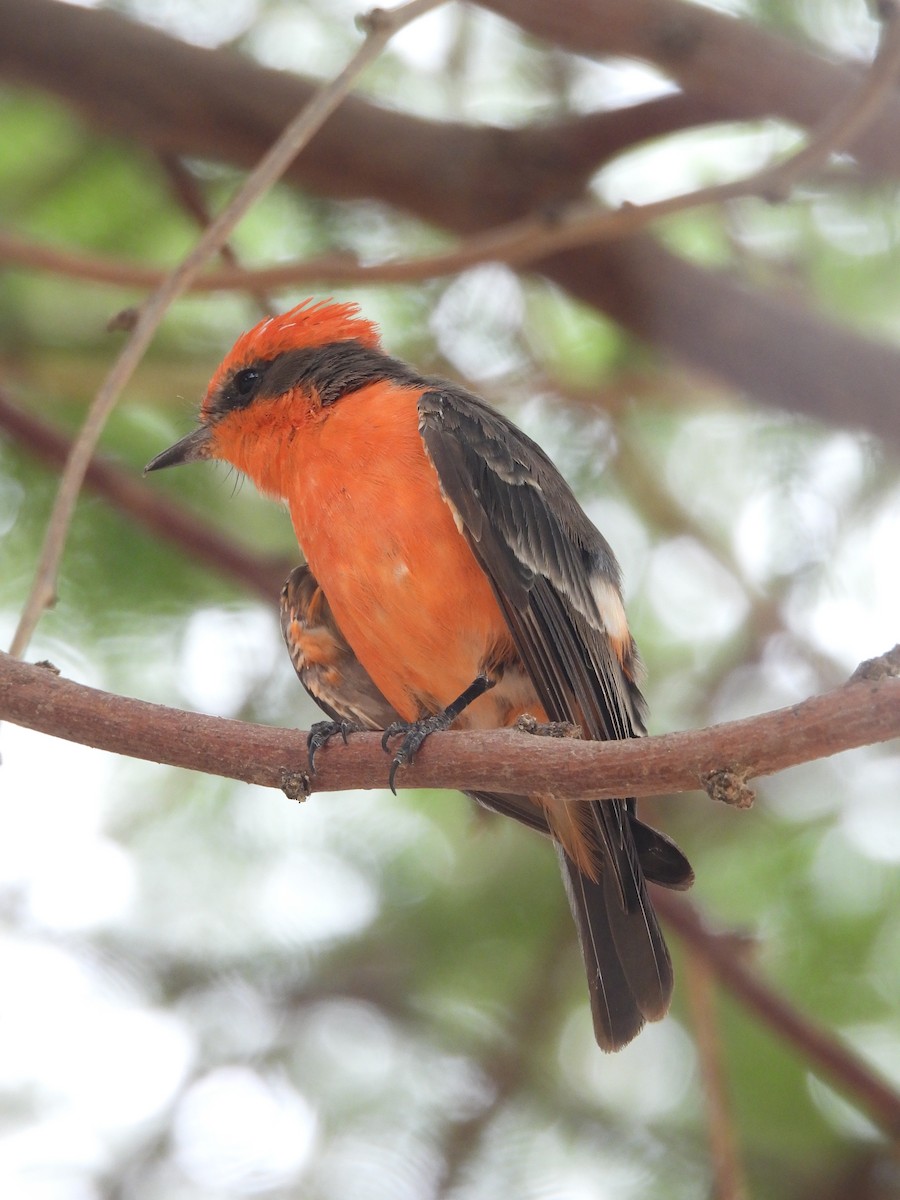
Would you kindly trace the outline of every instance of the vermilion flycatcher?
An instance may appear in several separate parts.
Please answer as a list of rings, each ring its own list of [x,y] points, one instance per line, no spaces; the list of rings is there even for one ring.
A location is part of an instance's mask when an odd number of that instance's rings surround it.
[[[305,303],[278,317],[268,318],[238,340],[209,383],[198,428],[152,460],[147,471],[201,459],[224,459],[250,476],[262,492],[286,501],[310,571],[291,575],[282,598],[282,625],[298,676],[339,727],[383,728],[402,738],[391,765],[390,782],[431,732],[442,728],[479,729],[509,726],[527,712],[541,721],[570,722],[595,741],[638,736],[644,732],[635,647],[627,625],[616,558],[541,448],[482,400],[454,383],[427,377],[382,351],[375,328],[351,305]],[[617,1050],[668,1009],[673,983],[670,958],[647,893],[645,877],[669,887],[686,888],[694,877],[675,844],[636,820],[634,799],[566,802],[547,796],[477,795],[478,799],[554,837],[587,966],[595,1034],[603,1049]]]

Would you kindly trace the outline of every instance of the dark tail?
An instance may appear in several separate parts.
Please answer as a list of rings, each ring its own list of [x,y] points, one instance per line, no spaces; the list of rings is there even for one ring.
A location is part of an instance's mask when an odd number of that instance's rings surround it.
[[[665,835],[639,821],[629,805],[620,812],[627,820],[616,841],[619,872],[627,881],[627,909],[613,870],[602,869],[598,883],[582,874],[557,843],[556,847],[569,902],[574,916],[587,973],[596,1041],[605,1050],[616,1051],[633,1039],[648,1020],[660,1019],[668,1009],[673,988],[673,975],[670,957],[647,892],[646,880],[677,891],[691,887],[694,873],[682,851]],[[545,810],[529,797],[495,793],[469,793],[470,797],[489,809],[513,818],[549,836]]]
[[[668,1010],[674,983],[671,960],[641,875],[637,881],[638,904],[626,912],[612,871],[604,870],[598,883],[583,874],[557,845],[564,882],[578,931],[587,974],[595,1035],[600,1048],[609,1051],[618,1050],[634,1038],[648,1020],[659,1020]]]
[[[628,811],[629,824],[641,869],[647,880],[669,889],[686,890],[694,883],[694,874],[689,862],[678,846],[664,834],[641,822],[632,811]],[[546,836],[551,836],[544,809],[529,797],[502,793],[466,792],[467,796],[488,810],[509,817]]]

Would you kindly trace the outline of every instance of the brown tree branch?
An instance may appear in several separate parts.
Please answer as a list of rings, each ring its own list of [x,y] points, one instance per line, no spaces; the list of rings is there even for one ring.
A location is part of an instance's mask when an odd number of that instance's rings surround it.
[[[621,325],[644,340],[729,382],[769,405],[848,428],[864,428],[900,447],[900,407],[896,402],[896,379],[900,377],[900,353],[894,348],[859,335],[834,322],[818,317],[791,298],[751,291],[739,278],[724,272],[714,274],[687,262],[645,236],[617,243],[564,252],[539,265],[547,275],[564,283],[571,295],[614,314]]]
[[[616,112],[591,114],[514,129],[414,118],[349,96],[286,175],[293,183],[339,199],[378,198],[464,234],[521,217],[535,209],[578,196],[599,166],[640,141],[736,114],[689,96],[668,96]],[[73,106],[94,127],[163,152],[222,160],[249,168],[316,88],[314,82],[260,66],[230,51],[210,51],[184,43],[109,11],[84,9],[50,0],[0,0],[0,75],[25,86],[43,88]]]
[[[465,235],[526,217],[545,206],[578,198],[592,173],[615,152],[680,120],[707,120],[717,112],[758,116],[783,104],[809,127],[860,83],[860,72],[837,66],[745,22],[671,0],[616,1],[611,7],[544,0],[516,7],[515,19],[569,22],[558,36],[578,29],[587,50],[608,26],[609,52],[635,53],[626,35],[666,47],[665,29],[684,69],[707,75],[704,97],[668,98],[685,106],[680,112],[661,101],[641,113],[601,114],[512,131],[425,121],[348,98],[288,174],[294,182],[338,198],[376,197]],[[536,268],[643,339],[714,374],[767,402],[841,424],[860,425],[900,444],[900,418],[894,399],[900,352],[867,339],[790,301],[686,262],[642,235],[615,243],[561,252],[540,261]],[[157,148],[245,165],[256,158],[310,89],[309,83],[258,66],[230,52],[212,52],[183,44],[106,12],[41,0],[0,0],[0,71],[12,79],[46,88],[78,107],[97,126]],[[890,173],[900,168],[900,99],[891,98],[870,133],[854,146],[861,160]],[[711,47],[720,46],[749,90],[744,97],[717,68]],[[641,126],[640,119],[656,115],[660,124]],[[675,36],[689,18],[689,26],[686,40]],[[716,23],[716,41],[708,31],[708,21]]]
[[[752,196],[772,201],[786,199],[792,187],[858,134],[860,127],[873,120],[891,92],[900,63],[900,26],[893,21],[878,59],[861,84],[798,151],[747,176],[729,182],[707,186],[643,204],[626,204],[614,211],[589,201],[526,217],[471,235],[448,251],[366,265],[349,255],[332,255],[255,269],[240,268],[230,246],[219,248],[227,267],[193,278],[186,291],[237,290],[248,291],[320,283],[325,280],[366,284],[416,282],[455,273],[487,261],[501,261],[520,268],[561,250],[625,238],[670,215]],[[158,286],[167,273],[132,263],[35,243],[0,228],[0,261],[71,277],[126,286]],[[180,200],[196,218],[204,212],[193,180],[176,156],[160,153],[159,158],[174,182]]]
[[[710,1154],[715,1182],[714,1200],[745,1200],[747,1189],[729,1093],[720,1024],[716,1010],[714,978],[707,962],[689,945],[685,957],[684,982],[698,1056],[709,1134]]]
[[[742,781],[849,749],[900,737],[900,646],[880,661],[887,664],[881,677],[874,673],[789,707],[700,730],[618,742],[597,743],[568,739],[531,738],[515,730],[478,734],[452,732],[431,736],[412,766],[403,770],[397,780],[404,787],[553,794],[561,798],[643,796],[696,790],[721,773]],[[308,790],[325,791],[383,786],[388,772],[379,734],[355,734],[346,745],[331,746],[318,754],[315,781],[308,779],[305,740],[301,733],[193,714],[92,689],[58,677],[53,671],[0,654],[0,718],[58,737],[118,753],[300,793]]]
[[[775,200],[786,198],[794,185],[823,166],[833,153],[853,149],[869,126],[873,124],[895,97],[898,66],[900,62],[900,26],[895,0],[881,0],[878,9],[883,25],[879,47],[872,65],[859,85],[838,99],[815,126],[812,135],[806,144],[783,163],[764,168],[758,179],[759,193]]]
[[[683,898],[655,888],[654,902],[660,914],[694,952],[701,957],[713,973],[757,1019],[770,1028],[776,1036],[790,1044],[821,1073],[836,1082],[840,1090],[852,1097],[874,1122],[894,1139],[900,1138],[900,1096],[877,1072],[825,1029],[801,1013],[766,982],[745,953],[737,948],[735,937],[712,932],[696,908]]]
[[[717,12],[705,5],[677,0],[528,0],[479,0],[480,5],[510,19],[533,35],[577,53],[600,57],[623,56],[652,63],[691,94],[727,108],[745,118],[778,117],[810,129],[857,89],[861,80],[858,67],[834,62],[751,22]],[[869,168],[895,177],[900,167],[900,96],[894,96],[882,109],[871,129],[854,144],[854,154]]]

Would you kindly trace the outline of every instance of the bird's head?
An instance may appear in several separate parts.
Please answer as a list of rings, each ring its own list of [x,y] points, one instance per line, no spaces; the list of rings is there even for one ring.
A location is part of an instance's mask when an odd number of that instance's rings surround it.
[[[265,445],[266,432],[278,436],[278,422],[286,418],[294,422],[331,404],[366,379],[374,359],[383,359],[376,327],[360,315],[357,305],[305,301],[283,314],[265,319],[239,338],[215,372],[201,406],[199,427],[153,458],[144,472],[204,459],[223,459],[257,477],[254,464],[264,465],[270,448]]]

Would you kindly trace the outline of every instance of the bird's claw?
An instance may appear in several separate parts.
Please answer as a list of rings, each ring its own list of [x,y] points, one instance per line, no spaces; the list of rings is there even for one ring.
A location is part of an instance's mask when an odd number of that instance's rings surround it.
[[[332,738],[340,734],[345,745],[348,741],[348,734],[362,731],[362,726],[356,722],[345,720],[323,720],[314,723],[311,727],[307,739],[308,762],[311,773],[315,773],[315,756]]]
[[[412,763],[416,754],[431,733],[446,730],[454,719],[443,711],[412,722],[399,720],[392,723],[384,732],[382,738],[382,748],[390,754],[389,743],[391,739],[403,735],[403,739],[393,755],[388,780],[391,791],[396,795],[395,778],[399,767]]]

